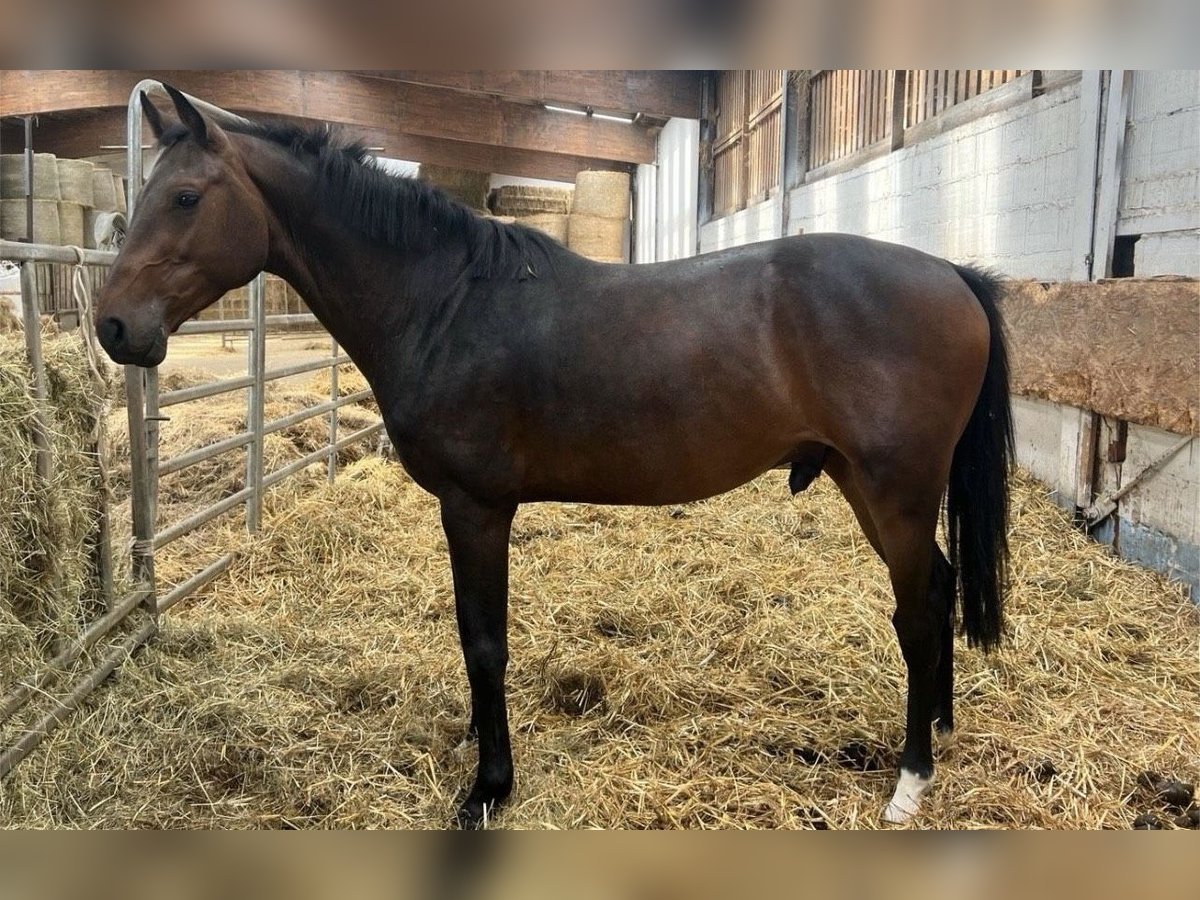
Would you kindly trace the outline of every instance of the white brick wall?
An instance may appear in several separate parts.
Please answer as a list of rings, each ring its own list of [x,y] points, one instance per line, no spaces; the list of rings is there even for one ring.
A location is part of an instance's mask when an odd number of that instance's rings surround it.
[[[955,261],[989,265],[1010,276],[1062,281],[1070,276],[1076,209],[1075,197],[1078,160],[1079,92],[1077,84],[1054,90],[1043,96],[870,161],[862,167],[801,186],[791,193],[790,230],[807,232],[830,231],[852,232],[913,246]]]
[[[700,252],[708,252],[779,237],[781,220],[780,199],[776,197],[732,214],[713,220],[700,228]]]
[[[1123,162],[1117,229],[1120,235],[1200,230],[1200,70],[1185,71],[1137,71],[1133,77]],[[1139,266],[1136,274],[1185,274],[1176,272],[1142,272]]]
[[[1200,230],[1143,234],[1135,246],[1135,273],[1140,276],[1171,275],[1184,275],[1200,277]]]

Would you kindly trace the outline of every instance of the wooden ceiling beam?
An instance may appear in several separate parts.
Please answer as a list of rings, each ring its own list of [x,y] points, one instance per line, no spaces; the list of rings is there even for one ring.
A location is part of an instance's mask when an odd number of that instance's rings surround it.
[[[588,169],[631,171],[630,164],[601,159],[489,145],[473,142],[431,138],[378,128],[346,126],[347,136],[362,140],[372,148],[381,147],[379,155],[484,172],[572,182],[579,172]],[[114,153],[111,148],[125,144],[125,108],[110,108],[77,115],[69,113],[41,116],[34,132],[35,150],[72,158],[105,156]],[[21,130],[10,120],[0,132],[0,144],[5,152],[19,152],[24,143]],[[152,143],[146,130],[146,144]]]
[[[0,117],[125,105],[132,87],[143,77],[157,78],[224,108],[276,115],[288,115],[434,139],[459,141],[625,163],[642,163],[654,161],[657,132],[653,128],[549,111],[537,106],[449,88],[389,80],[343,72],[266,71],[262,70],[208,71],[7,70],[1,74]]]
[[[382,79],[435,86],[519,100],[589,106],[602,110],[637,113],[660,118],[680,117],[697,119],[701,117],[702,73],[697,71],[609,70],[491,70],[435,71],[407,70],[361,70],[361,74]]]

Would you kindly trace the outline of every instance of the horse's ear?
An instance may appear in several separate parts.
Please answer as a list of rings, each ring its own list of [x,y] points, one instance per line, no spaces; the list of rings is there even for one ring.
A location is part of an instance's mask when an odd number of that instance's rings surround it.
[[[202,145],[208,144],[208,128],[205,120],[183,93],[167,84],[162,85],[173,102],[182,123],[188,130],[193,138]]]
[[[140,94],[140,99],[141,105],[152,132],[156,140],[161,140],[165,128],[159,111],[150,100],[146,93],[143,90]]]

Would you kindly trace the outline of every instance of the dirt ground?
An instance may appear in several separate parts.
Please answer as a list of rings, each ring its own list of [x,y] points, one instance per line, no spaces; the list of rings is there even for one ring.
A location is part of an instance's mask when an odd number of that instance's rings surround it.
[[[247,341],[245,334],[225,335],[206,335],[175,335],[169,343],[167,357],[159,368],[162,377],[181,372],[205,372],[215,377],[230,378],[246,373]],[[330,355],[330,339],[324,332],[301,332],[303,333],[269,334],[266,340],[267,364],[272,368],[314,360]],[[302,384],[313,378],[311,373],[280,380],[284,383]]]

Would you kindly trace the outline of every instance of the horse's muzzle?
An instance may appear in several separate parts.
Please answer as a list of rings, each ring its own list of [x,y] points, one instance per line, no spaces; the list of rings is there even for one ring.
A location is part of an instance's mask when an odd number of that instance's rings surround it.
[[[96,334],[101,345],[109,357],[116,363],[124,365],[135,365],[149,368],[160,364],[166,356],[167,335],[161,328],[152,330],[140,337],[134,335],[126,323],[120,317],[108,316],[98,320],[96,324]]]

